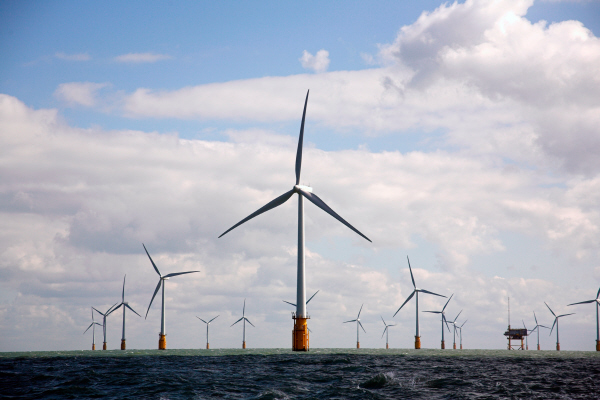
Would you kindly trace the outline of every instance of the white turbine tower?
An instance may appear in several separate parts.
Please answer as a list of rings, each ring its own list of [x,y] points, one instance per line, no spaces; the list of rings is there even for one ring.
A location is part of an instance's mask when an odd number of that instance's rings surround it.
[[[319,198],[316,194],[312,193],[312,188],[300,184],[304,128],[307,104],[309,92],[307,92],[302,119],[297,150],[296,157],[295,171],[296,179],[295,184],[292,189],[278,197],[234,225],[218,237],[219,238],[240,225],[261,214],[277,207],[283,204],[295,194],[298,194],[298,239],[297,262],[297,288],[296,311],[292,318],[294,319],[293,342],[292,349],[295,351],[309,351],[309,335],[307,323],[308,315],[306,311],[305,263],[304,214],[304,206],[303,199],[305,198],[332,216],[352,230],[370,242],[372,241],[364,235],[341,217]]]
[[[102,325],[94,321],[94,317],[93,310],[94,312],[93,306],[91,311],[92,315],[92,322],[84,332],[84,335],[91,327],[93,331],[93,339],[92,346],[92,350],[95,350],[95,325],[102,326]]]
[[[416,295],[416,322],[415,345],[415,349],[420,349],[421,347],[420,336],[420,332],[418,312],[418,303],[419,295],[418,297],[419,292],[430,294],[446,298],[446,296],[441,295],[422,289],[418,289],[416,286],[409,260],[408,255],[407,257],[410,274],[414,289],[410,296],[409,296],[396,312],[393,317],[397,316],[396,315],[411,298]]]
[[[441,314],[442,318],[441,319],[441,326],[442,330],[441,335],[441,349],[445,349],[444,332],[444,324],[445,324],[449,332],[450,332],[445,316],[445,309],[449,302],[453,296],[453,294],[452,294],[446,303],[441,311],[423,311],[427,313]]]
[[[581,304],[594,303],[596,304],[596,316],[597,324],[596,329],[597,327],[596,351],[600,351],[600,320],[599,322],[600,317],[599,313],[600,313],[599,309],[600,307],[600,288],[599,288],[596,299],[584,301],[576,303],[569,304],[568,306]]]
[[[559,334],[559,330],[558,321],[560,317],[568,316],[569,315],[573,315],[574,313],[567,314],[563,314],[558,316],[553,312],[546,302],[544,302],[548,308],[555,318],[550,332],[550,336],[554,327],[556,324],[557,330],[557,335],[556,350],[560,352]]]
[[[526,340],[526,346],[525,350],[528,350],[528,335],[525,336]],[[524,322],[524,320],[522,320],[523,325],[526,331],[528,331],[528,330]]]
[[[190,271],[167,274],[168,275],[162,276],[160,272],[143,244],[144,249],[150,260],[155,270],[159,276],[159,281],[151,300],[145,318],[147,318],[148,313],[152,303],[158,291],[162,287],[162,297],[161,320],[161,331],[159,334],[159,339],[158,350],[165,350],[166,348],[165,316],[165,289],[166,281],[171,277],[190,273],[201,272],[199,271]]]
[[[114,307],[119,303],[116,303],[108,309],[105,313],[100,312],[100,311],[93,307],[92,308],[101,315],[103,316],[103,322],[102,327],[103,325],[103,350],[107,350],[106,328],[106,319],[111,312],[113,311],[113,307]]]
[[[356,322],[357,324],[357,349],[361,348],[360,347],[359,334],[359,325],[361,327],[366,334],[366,332],[360,321],[360,314],[362,310],[364,304],[362,304],[356,319],[348,321],[346,321],[343,323]]]
[[[459,316],[462,312],[464,310],[461,310],[454,319],[454,320],[447,322],[453,325],[453,349],[456,349],[456,341],[455,339],[457,327],[456,322]]]
[[[244,299],[243,314],[243,315],[240,319],[233,323],[230,327],[234,326],[236,324],[241,321],[243,321],[243,343],[242,348],[245,349],[246,349],[245,333],[245,323],[247,322],[254,327],[255,327],[245,316],[245,300],[247,299]]]
[[[380,316],[385,327],[383,332],[382,334],[382,338],[385,333],[386,337],[386,349],[389,349],[389,327],[392,327],[397,325],[395,324],[387,324],[383,318],[384,317]]]
[[[219,317],[219,315],[217,315],[217,316],[208,321],[208,322],[197,316],[196,317],[200,320],[206,324],[206,330],[207,328],[206,335],[206,349],[209,349],[209,326],[212,321]]]
[[[462,340],[462,327],[466,324],[467,320],[466,320],[461,324],[462,325],[456,328],[459,330],[460,343],[460,347],[461,351],[463,349]]]
[[[125,316],[126,308],[128,308],[132,311],[137,315],[141,317],[138,313],[129,306],[128,302],[125,302],[124,298],[124,294],[125,282],[126,275],[125,274],[124,278],[122,294],[122,302],[116,307],[111,311],[115,311],[122,306],[123,306],[123,320],[122,331],[121,350],[126,350],[126,346],[125,325]]]
[[[542,325],[539,324],[537,320],[537,318],[535,312],[533,312],[536,325],[530,332],[531,334],[532,332],[537,330],[537,350],[540,350],[539,337],[540,328],[543,328],[550,329],[549,327]]]

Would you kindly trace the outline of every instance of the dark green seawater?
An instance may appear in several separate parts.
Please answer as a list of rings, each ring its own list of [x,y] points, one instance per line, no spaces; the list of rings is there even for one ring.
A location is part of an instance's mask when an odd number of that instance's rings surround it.
[[[127,398],[164,399],[404,399],[600,399],[600,354],[595,352],[478,350],[334,349],[315,349],[307,353],[296,353],[281,349],[216,350],[130,350],[0,353],[0,398],[31,399],[83,399],[90,398],[123,399]]]

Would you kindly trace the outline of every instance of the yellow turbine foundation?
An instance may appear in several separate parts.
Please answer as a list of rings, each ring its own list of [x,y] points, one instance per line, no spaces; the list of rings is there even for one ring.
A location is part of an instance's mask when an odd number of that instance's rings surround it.
[[[441,349],[445,349],[445,343],[442,339],[441,344]]]
[[[103,342],[103,350],[107,350],[107,343],[105,342]]]
[[[456,343],[453,343],[453,349],[456,349]]]
[[[242,348],[245,349],[246,349],[246,343],[247,342],[243,341],[243,344]]]
[[[123,339],[121,341],[121,350],[126,350],[126,341],[127,340]]]
[[[421,345],[420,336],[415,336],[415,349],[420,349],[421,347]]]
[[[292,351],[309,351],[309,333],[307,325],[307,318],[296,318],[294,314],[292,317],[294,320],[294,326],[292,334]]]
[[[360,342],[357,341],[357,349],[360,349]]]
[[[537,346],[537,350],[540,350],[540,346],[539,343]]]
[[[461,351],[463,349],[462,345],[461,343],[460,347]]]
[[[558,351],[560,351],[560,343],[557,342],[556,349]]]
[[[209,347],[209,343],[207,341],[206,349],[207,349],[211,348]]]
[[[161,350],[166,350],[166,335],[159,334],[159,338],[158,349]]]
[[[92,345],[92,350],[95,350],[95,344]]]
[[[386,349],[389,349],[389,345],[390,344],[386,343]]]
[[[600,351],[600,340],[597,340],[596,343],[596,351]]]

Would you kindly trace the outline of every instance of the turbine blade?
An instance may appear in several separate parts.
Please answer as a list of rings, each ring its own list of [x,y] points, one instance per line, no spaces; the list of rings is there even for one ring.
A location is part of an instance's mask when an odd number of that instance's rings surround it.
[[[387,325],[384,320],[382,316],[380,316],[381,319],[385,326],[387,326]]]
[[[197,318],[206,324],[208,324],[206,321],[201,318],[197,316],[195,317]]]
[[[412,282],[413,284],[413,286],[416,290],[416,285],[413,275],[409,259],[408,255],[407,257],[409,268],[410,273]]]
[[[366,333],[366,332],[363,326],[362,327],[362,323],[359,321],[357,321],[360,326],[365,333]]]
[[[360,316],[360,314],[364,305],[364,302],[361,306],[361,307],[358,314],[357,319],[358,320]]]
[[[173,273],[165,275],[164,278],[168,278],[180,275],[192,273],[199,272],[201,271],[187,271],[185,272]]]
[[[550,334],[551,336],[554,326],[556,325],[558,318],[555,318],[554,322],[551,329]]]
[[[296,304],[283,300],[282,299],[283,302],[291,305],[295,307],[296,307]]]
[[[111,314],[114,310],[115,311],[120,308],[120,307],[124,305],[124,303],[119,304],[116,308],[115,307],[112,311],[111,309]],[[105,314],[108,316],[110,313]]]
[[[124,277],[123,287],[122,296],[122,301],[124,304],[124,294],[125,282],[126,274]]]
[[[93,307],[91,308],[100,314],[104,316],[104,313],[100,312],[100,311]]]
[[[446,298],[446,296],[434,293],[433,292],[422,289],[419,289],[419,292],[435,295],[437,296]]]
[[[600,297],[600,287],[599,290],[598,290],[596,299],[599,299]]]
[[[144,249],[150,260],[154,268],[158,275],[162,277],[162,276],[153,260],[152,259],[147,250],[145,247],[144,243],[143,245]]]
[[[343,322],[344,323],[355,322],[358,320],[354,319],[356,320],[352,320]]]
[[[141,315],[139,314],[132,308],[127,304],[124,304],[125,306],[126,307],[136,314],[137,315],[141,317]]]
[[[211,319],[208,323],[210,323],[214,320],[220,316],[221,315],[217,315],[217,316]]]
[[[537,320],[537,318],[535,312],[536,311],[533,311],[535,322],[536,320],[536,325],[540,325],[539,324]]]
[[[160,288],[160,287],[164,280],[160,279],[158,284],[151,299],[145,318],[146,319],[150,308],[153,301],[157,293]]]
[[[244,319],[244,317],[241,318],[235,322],[229,327],[231,327]]]
[[[462,313],[463,310],[461,310],[457,315],[453,321],[452,320],[453,323],[456,322],[456,321],[461,313]]]
[[[256,327],[248,320],[250,319],[245,318],[245,319],[248,323],[254,327]]]
[[[393,317],[395,317],[395,316],[403,307],[414,295],[416,292],[416,290],[411,293],[411,294],[400,307],[396,312]]]
[[[557,318],[563,317],[566,316],[573,315],[576,313],[568,313],[570,314],[565,314],[557,316]]]
[[[96,323],[92,322],[84,332],[84,334]]]
[[[554,316],[556,317],[556,315],[551,309],[545,301],[544,303],[553,315]]]
[[[387,331],[388,327],[387,324],[386,327],[385,327],[381,336],[382,339],[383,337],[384,336],[386,331]]]
[[[257,216],[267,211],[277,207],[281,205],[287,201],[294,193],[294,188],[280,196],[270,202],[236,224],[227,230],[218,237],[219,238],[223,236],[240,225]]]
[[[311,301],[320,290],[316,290],[318,291],[316,292],[310,297],[306,303],[307,304]]]
[[[461,326],[460,327],[461,330],[462,328],[466,323],[468,320],[465,320]]]
[[[119,304],[118,302],[116,303],[112,306],[111,305],[111,309],[110,307],[105,314],[105,316],[107,316],[119,307],[115,308],[114,307],[118,304]]]
[[[423,311],[421,312],[431,313],[438,314],[442,314],[442,312],[440,311]]]
[[[584,301],[570,304],[566,305],[569,306],[581,304],[593,303],[597,301],[598,300],[594,299],[592,300]]]
[[[245,317],[245,300],[247,299],[244,299],[243,312],[243,317]]]
[[[524,320],[522,320],[523,325],[526,330],[527,330],[527,328],[524,322]]]
[[[307,104],[309,93],[309,91],[307,91],[303,113],[301,125],[297,151],[295,168],[296,180],[296,185],[298,185],[300,181],[301,167],[302,161],[303,139],[304,131],[305,119]]]
[[[452,294],[444,306],[442,310],[443,313],[445,309],[449,302],[453,296],[453,294]]]
[[[329,214],[352,230],[359,235],[370,242],[372,242],[371,240],[355,228],[345,220],[327,205],[323,200],[319,198],[316,194],[307,192],[297,187],[296,186],[296,190],[302,194],[306,198],[318,207],[325,211],[325,212]]]

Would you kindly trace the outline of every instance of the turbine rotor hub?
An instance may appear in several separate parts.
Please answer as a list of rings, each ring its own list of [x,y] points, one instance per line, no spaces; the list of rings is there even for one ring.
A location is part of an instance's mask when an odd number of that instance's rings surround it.
[[[294,188],[296,192],[300,191],[297,189],[300,189],[306,192],[312,193],[312,188],[308,186],[302,185],[295,185]]]

